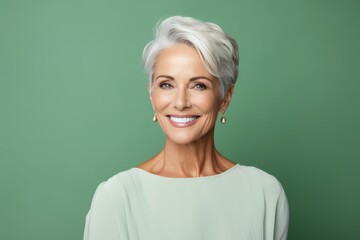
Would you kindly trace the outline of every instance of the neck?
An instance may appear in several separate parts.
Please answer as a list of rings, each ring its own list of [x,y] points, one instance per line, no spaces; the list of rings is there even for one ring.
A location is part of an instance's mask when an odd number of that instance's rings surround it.
[[[159,155],[160,158],[157,166],[162,169],[161,171],[167,175],[171,175],[177,177],[196,177],[214,175],[223,172],[226,167],[222,162],[224,158],[216,151],[214,144],[214,132],[212,131],[207,135],[196,141],[189,144],[178,144],[167,138],[164,148]]]

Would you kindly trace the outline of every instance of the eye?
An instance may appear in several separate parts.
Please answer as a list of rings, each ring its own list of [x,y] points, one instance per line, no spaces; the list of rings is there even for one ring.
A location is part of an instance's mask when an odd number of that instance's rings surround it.
[[[171,84],[167,82],[164,82],[159,84],[160,88],[164,89],[168,89],[172,88],[172,85]]]
[[[193,88],[200,90],[203,90],[207,89],[206,85],[202,83],[196,83]]]

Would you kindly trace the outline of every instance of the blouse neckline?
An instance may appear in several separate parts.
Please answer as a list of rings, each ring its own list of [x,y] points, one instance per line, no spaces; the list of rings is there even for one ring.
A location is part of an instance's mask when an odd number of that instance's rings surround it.
[[[210,179],[219,178],[229,174],[233,171],[238,167],[240,166],[239,163],[236,163],[235,165],[223,172],[218,174],[206,176],[194,177],[182,177],[178,178],[174,177],[168,177],[159,175],[152,173],[149,172],[140,168],[134,167],[131,169],[133,170],[148,176],[151,177],[159,179],[167,180],[182,181],[193,181]]]

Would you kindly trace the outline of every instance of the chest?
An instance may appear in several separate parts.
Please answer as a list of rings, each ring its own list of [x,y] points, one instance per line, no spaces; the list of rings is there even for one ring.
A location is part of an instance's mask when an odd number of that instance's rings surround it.
[[[244,190],[239,191],[228,187],[214,187],[210,189],[199,186],[170,188],[166,186],[160,186],[156,188],[152,187],[150,192],[141,187],[142,192],[137,192],[136,197],[128,196],[129,202],[127,218],[129,231],[133,238],[131,239],[142,239],[195,240],[204,239],[208,240],[217,239],[262,239],[263,234],[264,212],[264,205],[259,197],[254,197],[252,192]]]

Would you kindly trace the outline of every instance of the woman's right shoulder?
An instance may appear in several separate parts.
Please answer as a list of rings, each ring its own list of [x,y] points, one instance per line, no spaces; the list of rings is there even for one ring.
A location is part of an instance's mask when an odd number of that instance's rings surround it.
[[[114,188],[118,188],[124,185],[127,185],[128,182],[131,182],[134,177],[134,168],[132,168],[130,169],[121,171],[112,176],[100,184],[103,184],[105,188],[109,188],[110,189]]]
[[[84,239],[128,239],[126,235],[126,215],[129,204],[128,200],[126,197],[126,192],[123,186],[123,182],[129,177],[129,170],[119,173],[100,183],[97,187],[92,199],[90,209],[87,214],[84,235]]]
[[[106,195],[108,198],[113,199],[118,199],[123,197],[126,191],[126,186],[127,186],[132,182],[133,176],[133,171],[132,169],[128,169],[120,172],[112,176],[106,180],[102,182],[97,186],[94,196],[99,195]]]

